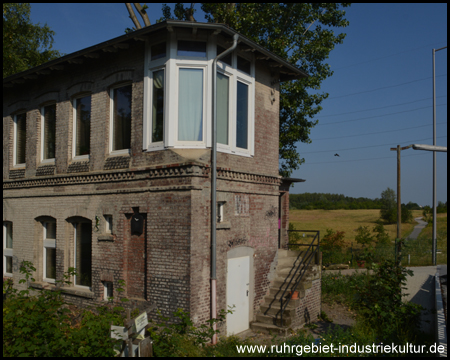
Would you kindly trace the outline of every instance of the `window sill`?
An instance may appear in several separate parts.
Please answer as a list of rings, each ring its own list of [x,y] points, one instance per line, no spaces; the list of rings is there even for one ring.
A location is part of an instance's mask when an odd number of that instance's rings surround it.
[[[228,221],[223,221],[225,222],[217,223],[216,228],[217,230],[226,229],[231,229],[231,223]]]
[[[72,295],[89,299],[94,299],[94,294],[91,290],[87,288],[77,287],[58,287],[55,285],[51,283],[45,282],[34,282],[30,284],[31,287],[40,290],[53,290],[51,291],[61,290],[61,292],[67,294]]]
[[[25,163],[23,164],[14,164],[12,170],[17,170],[24,169],[26,168],[26,164]]]
[[[110,241],[110,242],[115,240],[115,236],[112,234],[106,233],[104,234],[100,234],[98,237],[98,241]]]
[[[51,158],[53,159],[43,159],[40,161],[40,165],[55,165],[55,158]]]

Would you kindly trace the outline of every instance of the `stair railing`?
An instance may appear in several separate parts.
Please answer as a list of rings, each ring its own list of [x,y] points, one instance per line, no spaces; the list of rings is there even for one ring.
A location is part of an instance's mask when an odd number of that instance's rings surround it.
[[[291,270],[287,276],[281,288],[286,283],[289,276],[297,261],[301,258],[297,266],[295,271],[288,284],[285,288],[280,298],[280,311],[276,315],[275,320],[280,313],[280,326],[283,326],[283,314],[289,303],[291,299],[292,295],[302,280],[311,262],[311,260],[315,258],[317,252],[318,255],[320,249],[320,231],[302,230],[288,230],[288,232],[312,232],[316,233],[310,245],[306,244],[288,243],[287,245],[289,250],[289,247],[304,246],[309,246],[305,253],[307,254],[306,258],[302,257],[302,253],[300,253],[295,261]],[[283,305],[283,300],[287,291],[291,287],[292,279],[297,279],[294,284],[293,288],[291,288],[291,296],[288,297]],[[314,244],[316,241],[317,238],[317,244]],[[312,248],[316,248],[313,251]],[[297,271],[299,273],[297,276]],[[267,309],[266,313],[269,311]],[[275,322],[276,325],[276,319]]]

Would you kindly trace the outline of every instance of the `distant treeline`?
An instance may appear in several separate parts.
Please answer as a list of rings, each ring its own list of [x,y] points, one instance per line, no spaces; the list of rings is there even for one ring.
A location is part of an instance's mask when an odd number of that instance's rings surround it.
[[[356,198],[344,196],[343,194],[313,193],[305,193],[301,194],[289,194],[289,204],[291,209],[303,209],[307,210],[318,209],[332,210],[343,209],[381,209],[382,205],[382,202],[380,198],[372,199],[362,197]],[[411,210],[418,210],[423,209],[416,203],[410,202],[404,206]]]

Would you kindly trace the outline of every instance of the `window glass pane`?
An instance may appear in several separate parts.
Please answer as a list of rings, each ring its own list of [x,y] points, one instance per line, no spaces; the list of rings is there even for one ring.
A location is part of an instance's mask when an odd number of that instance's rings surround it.
[[[90,152],[90,128],[91,106],[91,96],[88,96],[75,100],[76,112],[76,143],[75,156],[88,155]]]
[[[6,273],[10,273],[10,275],[13,271],[13,260],[12,262],[13,258],[10,256],[5,256],[6,264]]]
[[[113,110],[113,150],[129,149],[131,142],[131,98],[132,88],[131,85],[113,89],[113,99],[114,103]]]
[[[177,55],[180,56],[189,56],[202,57],[206,57],[206,42],[194,41],[180,41],[182,40],[178,41],[178,48]]]
[[[229,128],[228,124],[229,108],[229,78],[221,73],[217,73],[217,142],[223,144],[228,145],[228,132]]]
[[[46,268],[46,272],[45,277],[49,279],[56,279],[56,249],[54,248],[45,248],[46,254],[46,265],[45,263]]]
[[[56,104],[55,104],[44,107],[44,140],[43,138],[44,146],[44,150],[43,159],[51,159],[55,158],[55,145],[56,123]]]
[[[165,57],[166,55],[166,42],[162,43],[151,46],[151,60],[154,60]]]
[[[76,262],[75,266],[77,271],[76,282],[75,280],[76,285],[91,286],[91,274],[92,254],[91,231],[91,223],[78,223],[76,227]]]
[[[179,69],[179,107],[178,115],[179,119],[178,126],[178,140],[183,141],[203,141],[203,127],[203,69]]]
[[[248,74],[250,74],[251,64],[251,62],[239,56],[237,58],[237,69],[242,71]]]
[[[23,164],[27,161],[25,160],[26,148],[26,113],[22,114],[16,115],[16,164]]]
[[[152,118],[152,142],[158,142],[163,141],[164,112],[164,70],[161,70],[153,72],[153,95]]]
[[[56,222],[47,222],[46,225],[46,239],[56,239]]]
[[[224,57],[223,57],[219,60],[221,61],[231,66],[232,66],[232,52],[229,53],[229,54]],[[218,55],[225,51],[226,49],[220,46],[217,46],[217,55]]]
[[[237,114],[236,137],[236,146],[240,148],[247,149],[248,147],[248,86],[238,81],[237,84]]]
[[[5,224],[6,228],[6,239],[5,248],[10,249],[14,248],[13,247],[13,239],[12,228],[12,224],[8,222],[8,223]]]

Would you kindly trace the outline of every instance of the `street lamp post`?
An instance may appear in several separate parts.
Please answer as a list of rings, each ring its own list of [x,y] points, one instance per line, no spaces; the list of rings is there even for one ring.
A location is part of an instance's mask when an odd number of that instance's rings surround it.
[[[433,216],[432,239],[432,247],[433,265],[436,265],[437,262],[436,257],[437,247],[436,224],[436,214],[437,216],[436,206],[436,151],[433,151]],[[432,73],[433,79],[433,146],[436,146],[436,100],[435,77],[435,55],[436,51],[439,51],[447,48],[447,46],[437,49],[432,49]]]

